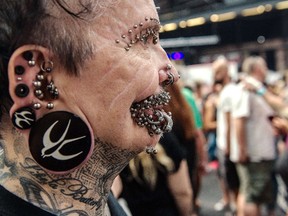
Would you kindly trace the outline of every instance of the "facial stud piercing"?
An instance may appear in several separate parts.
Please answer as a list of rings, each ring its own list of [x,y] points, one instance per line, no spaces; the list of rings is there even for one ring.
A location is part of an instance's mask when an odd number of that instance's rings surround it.
[[[17,77],[17,81],[22,81],[22,77]]]
[[[37,80],[39,81],[43,81],[44,79],[44,75],[40,74],[39,73],[36,77]]]
[[[23,84],[20,84],[16,86],[15,93],[18,97],[22,98],[27,96],[29,93],[29,87],[27,85]]]
[[[24,67],[23,67],[19,65],[20,66],[16,66],[15,69],[15,74],[19,75],[23,75],[25,71]]]

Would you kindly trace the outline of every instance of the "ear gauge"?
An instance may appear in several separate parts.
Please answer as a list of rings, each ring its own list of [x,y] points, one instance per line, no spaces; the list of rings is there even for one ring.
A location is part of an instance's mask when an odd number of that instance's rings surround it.
[[[29,107],[23,107],[19,109],[12,114],[12,122],[15,127],[21,130],[23,130],[31,128],[34,124],[36,120],[36,116],[34,110]]]
[[[29,93],[29,87],[27,85],[23,84],[20,84],[16,86],[15,91],[16,96],[21,97],[19,98],[23,98],[26,97]]]
[[[31,67],[35,66],[36,64],[36,62],[33,58],[33,53],[31,51],[27,51],[22,54],[24,55],[22,55],[25,60],[28,61],[28,65]]]

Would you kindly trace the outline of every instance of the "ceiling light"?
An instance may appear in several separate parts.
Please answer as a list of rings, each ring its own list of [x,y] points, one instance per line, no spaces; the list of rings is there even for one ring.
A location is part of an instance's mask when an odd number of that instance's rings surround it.
[[[205,18],[203,17],[197,17],[199,18],[194,18],[187,20],[187,26],[191,27],[196,26],[203,25],[205,22]]]
[[[187,26],[187,22],[185,21],[180,21],[179,23],[179,27],[182,28],[186,28]]]
[[[212,23],[213,22],[219,22],[226,21],[234,19],[237,15],[236,12],[226,12],[228,13],[219,14],[215,14],[211,15],[210,19]]]
[[[165,24],[163,27],[164,31],[173,31],[177,29],[177,24],[175,23],[167,23],[169,24]]]
[[[277,8],[275,9],[281,10],[288,9],[288,1],[280,1],[282,2],[278,2],[275,7]]]
[[[259,15],[265,12],[265,7],[262,5],[257,6],[259,7],[249,8],[242,10],[241,14],[246,17],[247,16],[252,16]]]

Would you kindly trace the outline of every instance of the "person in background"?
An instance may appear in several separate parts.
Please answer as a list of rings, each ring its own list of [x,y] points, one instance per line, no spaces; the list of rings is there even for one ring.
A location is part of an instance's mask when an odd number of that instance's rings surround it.
[[[196,160],[197,167],[195,173],[196,171],[196,176],[197,180],[194,185],[193,188],[194,198],[194,202],[195,210],[199,209],[200,208],[200,204],[198,200],[198,196],[201,189],[201,187],[202,175],[205,173],[207,165],[207,156],[206,143],[206,139],[203,130],[203,124],[201,112],[199,110],[197,106],[194,98],[193,93],[190,88],[186,86],[181,88],[181,92],[188,103],[190,107],[190,111],[193,115],[194,122],[195,126],[195,130],[194,134],[195,138],[197,153],[197,162]]]
[[[126,201],[129,209],[133,216],[156,216],[160,215],[171,216],[192,216],[192,189],[190,182],[187,163],[184,152],[182,150],[180,145],[171,132],[165,135],[160,141],[165,143],[165,147],[160,144],[157,145],[157,154],[153,155],[142,152],[137,157],[130,161],[128,166],[120,173],[120,177],[122,184],[122,190],[120,196],[122,198]],[[165,149],[173,152],[173,154],[168,155]]]
[[[193,190],[193,208],[195,215],[198,210],[197,201],[197,197],[199,193],[201,182],[200,183],[201,178],[199,178],[199,172],[202,172],[203,167],[200,167],[205,164],[206,156],[206,151],[203,145],[199,145],[202,143],[197,142],[198,137],[198,133],[193,113],[191,112],[191,108],[186,99],[182,93],[182,87],[180,83],[178,83],[168,87],[167,90],[171,96],[171,100],[165,110],[170,110],[172,112],[173,124],[172,132],[174,133],[183,149],[185,150],[187,162],[188,163],[190,180]],[[167,150],[167,154],[173,154],[173,152]],[[162,144],[165,146],[165,143]]]
[[[205,132],[205,136],[207,140],[208,162],[212,163],[217,161],[217,145],[216,138],[217,118],[217,108],[219,96],[219,92],[221,91],[222,87],[222,83],[220,83],[214,82],[212,86],[212,91],[206,95],[204,99],[203,100],[203,128]]]
[[[170,115],[162,109],[169,102],[170,97],[164,87],[177,81],[179,76],[159,42],[160,23],[156,8],[153,0],[142,1],[138,0],[84,0],[55,0],[51,1],[41,0],[0,0],[0,100],[1,120],[0,127],[1,141],[0,162],[0,215],[11,216],[82,215],[80,216],[108,215],[117,216],[125,214],[110,192],[112,182],[131,159],[147,148],[150,154],[164,132],[170,131],[173,123]]]
[[[236,170],[235,161],[235,157],[237,157],[237,150],[235,142],[236,136],[233,129],[234,129],[231,123],[231,114],[233,111],[233,99],[236,86],[231,80],[229,73],[229,64],[225,57],[220,56],[213,62],[212,66],[214,74],[214,82],[222,84],[222,88],[219,94],[217,106],[217,153],[219,164],[218,174],[220,185],[221,190],[222,188],[223,198],[219,202],[215,204],[214,208],[217,210],[232,211],[232,212],[236,211],[234,207],[237,202],[239,186],[238,174]],[[239,207],[237,210],[239,211]]]
[[[239,87],[239,92],[234,97],[239,99],[237,105],[233,114],[237,138],[237,142],[239,146],[239,163],[237,164],[237,168],[240,179],[240,191],[244,196],[244,215],[250,216],[257,216],[261,215],[260,207],[263,203],[267,205],[273,203],[272,172],[273,171],[276,152],[274,142],[274,132],[268,117],[274,114],[274,112],[261,95],[247,90],[244,84],[240,82]],[[244,60],[242,68],[247,75],[261,83],[263,83],[266,77],[267,69],[266,63],[264,59],[258,56],[252,56]],[[274,214],[273,209],[268,212],[270,216]]]

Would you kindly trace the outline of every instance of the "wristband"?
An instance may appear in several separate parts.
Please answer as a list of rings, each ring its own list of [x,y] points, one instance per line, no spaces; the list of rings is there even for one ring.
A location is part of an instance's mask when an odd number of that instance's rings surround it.
[[[261,96],[262,96],[266,93],[267,89],[263,86],[257,90],[256,93]]]

